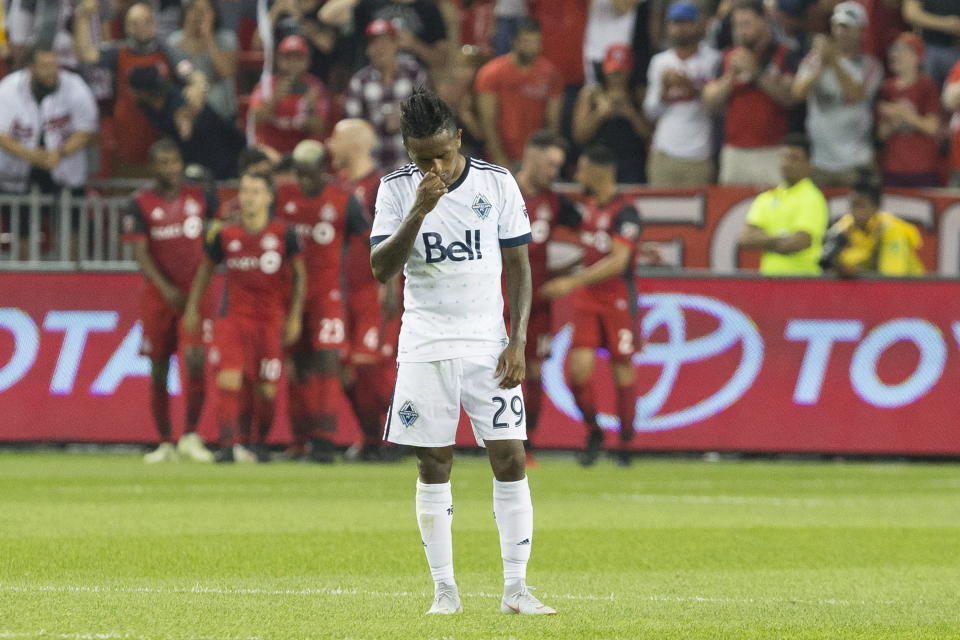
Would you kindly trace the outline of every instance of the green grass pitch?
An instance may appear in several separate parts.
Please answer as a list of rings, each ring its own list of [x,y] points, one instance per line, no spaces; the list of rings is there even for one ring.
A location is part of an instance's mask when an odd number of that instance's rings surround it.
[[[454,468],[454,558],[465,611],[456,617],[424,617],[433,593],[414,518],[415,464],[310,466],[298,464],[220,467],[183,464],[148,468],[135,456],[1,453],[0,458],[0,639],[346,639],[613,639],[960,638],[960,469],[952,465],[909,464],[733,462],[645,459],[626,470],[605,462],[585,471],[567,457],[548,457],[531,474],[537,528],[528,579],[541,599],[559,610],[554,617],[503,616],[498,612],[501,572],[488,466],[482,458],[459,456]]]

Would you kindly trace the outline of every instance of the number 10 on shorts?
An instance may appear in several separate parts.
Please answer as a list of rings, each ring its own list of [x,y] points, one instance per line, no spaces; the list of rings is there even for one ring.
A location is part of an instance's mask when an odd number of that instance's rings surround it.
[[[502,429],[521,426],[524,421],[524,408],[522,396],[514,396],[508,401],[501,397],[494,396],[492,399],[497,408],[493,418],[493,429]]]

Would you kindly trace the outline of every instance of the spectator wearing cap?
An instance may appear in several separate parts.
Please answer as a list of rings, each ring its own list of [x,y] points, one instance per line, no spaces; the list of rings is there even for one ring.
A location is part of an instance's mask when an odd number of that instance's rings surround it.
[[[207,97],[208,87],[205,74],[194,72],[184,86],[170,82],[162,78],[155,67],[136,68],[130,73],[129,84],[139,106],[147,115],[153,125],[162,135],[176,141],[186,165],[197,164],[207,169],[214,179],[223,180],[236,177],[236,156],[246,147],[246,140],[233,121],[222,118],[209,104]]]
[[[877,106],[877,136],[883,145],[880,157],[880,167],[883,173],[883,183],[888,186],[921,187],[941,186],[938,145],[936,136],[940,128],[940,98],[938,88],[930,77],[920,71],[924,56],[924,45],[921,39],[913,33],[902,33],[890,48],[889,54],[890,68],[894,76],[885,80]]]
[[[112,170],[115,175],[145,177],[153,171],[149,156],[149,147],[159,139],[160,135],[137,105],[127,81],[132,70],[142,67],[156,67],[162,77],[169,78],[171,74],[171,58],[163,42],[158,38],[155,12],[148,2],[136,2],[128,9],[123,19],[125,40],[97,47],[92,43],[91,20],[98,10],[96,2],[84,2],[78,7],[74,23],[74,34],[78,57],[83,64],[102,67],[110,71],[114,79],[113,127],[115,132],[114,166]]]
[[[574,111],[573,128],[573,140],[582,148],[600,145],[611,150],[617,158],[617,182],[622,183],[646,183],[645,166],[646,141],[653,129],[643,114],[643,87],[638,85],[634,65],[634,57],[631,48],[627,44],[617,43],[609,46],[605,54],[597,83],[584,86],[579,93]]]
[[[950,187],[960,187],[960,61],[952,69],[943,88],[942,97],[942,103],[945,110],[952,115],[950,120],[951,144],[950,167],[951,171],[949,183]]]
[[[637,21],[637,8],[642,0],[592,0],[589,5],[584,41],[583,55],[584,71],[587,85],[598,81],[606,53],[612,44],[628,44],[632,42]]]
[[[564,86],[562,78],[554,65],[542,56],[542,35],[538,21],[531,18],[525,18],[519,22],[511,53],[496,58],[485,64],[478,73],[475,84],[478,100],[478,109],[488,155],[497,165],[510,166],[520,162],[527,141],[533,132],[545,128],[555,133],[559,131]]]
[[[237,70],[237,53],[238,41],[235,33],[220,27],[220,18],[217,4],[212,0],[188,0],[183,4],[182,27],[167,38],[168,51],[177,74],[181,78],[187,78],[194,70],[204,73],[209,83],[208,102],[213,110],[226,119],[235,118],[237,111],[235,78]]]
[[[308,73],[309,61],[309,49],[306,41],[300,35],[290,35],[283,39],[277,47],[276,70],[267,87],[261,79],[251,93],[251,110],[254,119],[256,144],[265,146],[278,153],[284,154],[292,152],[294,147],[305,138],[320,140],[325,132],[331,105],[328,93],[323,83],[317,78]]]
[[[324,0],[277,0],[271,7],[268,15],[274,30],[274,41],[278,42],[289,35],[302,35],[307,42],[310,49],[310,72],[326,84],[332,90],[345,84],[353,70],[352,66],[348,68],[347,59],[353,57],[349,47],[344,47],[338,29],[321,21],[319,12]]]
[[[653,56],[648,69],[647,91],[644,102],[645,115],[655,123],[652,145],[647,167],[649,185],[658,187],[693,186],[713,183],[715,171],[713,157],[713,120],[702,99],[702,90],[716,75],[716,70],[721,61],[721,54],[703,43],[704,27],[698,8],[689,2],[681,1],[671,5],[667,12],[667,32],[670,48]]]
[[[831,17],[831,35],[818,34],[814,39],[812,49],[803,60],[792,87],[794,97],[807,103],[806,128],[812,142],[813,179],[822,188],[833,186],[850,186],[856,178],[856,169],[874,163],[873,106],[883,80],[883,67],[877,59],[861,53],[862,41],[867,17],[863,6],[852,0],[837,4]]]
[[[703,100],[711,110],[724,112],[724,139],[720,157],[719,184],[774,186],[780,179],[779,165],[780,142],[788,130],[789,109],[793,103],[791,88],[797,63],[787,47],[773,40],[768,16],[762,0],[736,0],[732,10],[733,39],[736,45],[724,52],[722,75],[704,87]]]
[[[903,0],[903,16],[908,25],[919,29],[926,48],[925,71],[934,81],[938,87],[943,85],[952,67],[960,61],[960,6],[956,0]]]
[[[369,24],[378,19],[384,19],[393,23],[397,30],[397,42],[400,50],[415,57],[428,69],[439,69],[446,65],[448,52],[446,24],[435,0],[326,0],[319,13],[320,20],[326,24],[342,27],[352,23],[356,34],[365,33]]]
[[[399,53],[398,31],[391,21],[383,19],[371,21],[366,29],[368,65],[355,73],[349,82],[345,105],[347,117],[366,119],[374,128],[379,143],[373,152],[381,170],[388,172],[406,163],[408,159],[400,131],[400,104],[411,96],[416,88],[429,84],[429,77],[417,60],[408,55]]]

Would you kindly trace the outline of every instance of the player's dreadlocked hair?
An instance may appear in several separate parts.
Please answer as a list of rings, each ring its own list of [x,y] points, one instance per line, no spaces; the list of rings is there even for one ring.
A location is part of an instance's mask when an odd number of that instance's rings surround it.
[[[410,97],[402,103],[401,108],[400,128],[402,136],[405,140],[409,138],[425,138],[434,136],[446,130],[452,134],[456,133],[457,128],[455,115],[451,108],[434,93],[423,87],[418,87]]]

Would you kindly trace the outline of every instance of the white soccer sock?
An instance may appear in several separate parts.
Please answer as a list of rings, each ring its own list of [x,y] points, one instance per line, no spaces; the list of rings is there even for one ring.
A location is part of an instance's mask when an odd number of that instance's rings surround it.
[[[527,476],[520,481],[509,482],[493,481],[493,498],[494,512],[500,536],[501,554],[503,562],[505,584],[514,583],[525,580],[527,566],[531,551],[533,532],[533,509]]]
[[[416,506],[417,519],[427,560],[435,583],[455,584],[452,555],[452,525],[453,513],[451,483],[426,484],[417,479]]]

